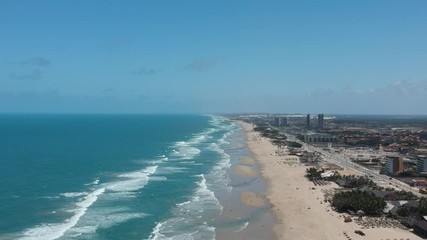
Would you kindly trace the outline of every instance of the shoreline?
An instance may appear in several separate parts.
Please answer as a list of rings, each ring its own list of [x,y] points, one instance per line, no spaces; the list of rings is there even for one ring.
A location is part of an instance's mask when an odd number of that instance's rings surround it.
[[[258,239],[274,239],[275,237],[271,227],[275,220],[270,211],[268,201],[264,195],[267,190],[267,186],[261,175],[259,163],[255,160],[247,145],[247,140],[248,136],[246,130],[239,124],[235,122],[239,127],[237,131],[227,140],[231,143],[225,153],[230,154],[230,167],[227,171],[230,181],[229,185],[233,187],[230,193],[225,193],[217,192],[217,197],[224,209],[216,222],[216,239],[223,240],[231,239],[235,240]]]
[[[273,146],[268,139],[259,136],[258,133],[254,132],[251,124],[239,121],[235,121],[246,131],[248,151],[252,153],[254,159],[260,166],[261,175],[267,186],[266,197],[269,202],[271,213],[274,213],[275,221],[272,227],[277,239],[317,239],[321,240],[338,239],[419,239],[423,239],[409,231],[396,228],[377,228],[363,229],[354,222],[345,223],[343,214],[334,211],[328,203],[324,201],[325,193],[339,187],[334,183],[323,186],[316,186],[305,178],[305,169],[309,167],[299,164],[286,162],[285,156],[279,156],[275,154],[277,147]],[[363,236],[355,234],[354,230],[362,230],[367,235]]]

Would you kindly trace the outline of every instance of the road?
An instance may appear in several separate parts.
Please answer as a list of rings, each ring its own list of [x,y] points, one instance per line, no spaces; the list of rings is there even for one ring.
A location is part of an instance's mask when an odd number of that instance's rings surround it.
[[[373,170],[368,169],[360,165],[353,162],[348,158],[338,153],[332,153],[321,148],[315,147],[311,145],[301,141],[294,136],[288,133],[284,133],[288,139],[288,140],[296,142],[302,144],[303,148],[309,151],[313,152],[317,152],[321,154],[324,160],[324,161],[335,164],[341,167],[353,170],[354,171],[368,176],[375,182],[379,185],[387,185],[399,188],[399,189],[413,192],[417,196],[422,197],[423,195],[419,192],[417,188],[413,188],[406,184],[398,180],[385,175],[382,175],[377,172]]]

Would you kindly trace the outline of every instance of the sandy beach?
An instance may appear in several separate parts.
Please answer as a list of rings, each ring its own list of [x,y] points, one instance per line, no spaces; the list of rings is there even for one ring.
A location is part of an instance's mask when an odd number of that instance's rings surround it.
[[[231,239],[236,240],[259,239],[275,239],[275,235],[272,229],[275,219],[274,215],[270,211],[269,203],[265,196],[267,190],[267,186],[260,173],[260,166],[248,149],[247,144],[247,135],[244,129],[240,128],[226,140],[231,143],[225,151],[230,157],[230,167],[227,171],[230,178],[229,184],[232,188],[230,192],[217,192],[215,193],[223,208],[221,215],[217,220],[216,225],[216,240],[226,240]]]
[[[263,138],[253,131],[252,125],[243,122],[239,122],[247,133],[248,148],[252,152],[256,162],[260,164],[262,177],[266,180],[268,189],[266,195],[272,210],[276,217],[276,222],[273,227],[273,229],[278,239],[315,239],[319,240],[344,239],[423,239],[409,231],[401,229],[397,227],[389,227],[363,228],[354,221],[345,224],[343,215],[332,210],[329,204],[324,202],[324,194],[329,191],[339,187],[333,183],[322,186],[316,186],[304,177],[306,166],[298,164],[290,164],[286,163],[286,156],[279,156],[275,154],[277,147],[273,146],[268,139]],[[260,204],[256,195],[249,193],[241,193],[241,200],[247,204]],[[241,166],[250,165],[253,159],[241,159]],[[243,167],[235,173],[247,174],[251,171]],[[367,235],[361,236],[356,234],[354,230],[361,230]]]

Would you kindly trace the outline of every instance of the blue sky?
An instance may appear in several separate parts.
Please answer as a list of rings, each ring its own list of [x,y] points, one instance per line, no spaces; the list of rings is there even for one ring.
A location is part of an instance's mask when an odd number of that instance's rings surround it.
[[[208,113],[216,112],[351,113],[376,114],[427,114],[427,1],[362,0],[310,1],[191,1],[187,0],[177,1],[35,1],[5,0],[0,2],[0,112],[131,113]]]

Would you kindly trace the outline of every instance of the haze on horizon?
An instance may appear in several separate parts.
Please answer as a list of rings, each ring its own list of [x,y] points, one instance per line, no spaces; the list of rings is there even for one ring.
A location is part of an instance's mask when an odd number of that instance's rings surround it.
[[[427,13],[427,1],[420,0],[406,1],[337,1],[224,1],[82,1],[9,1],[0,1],[0,112],[38,113],[146,113],[267,112],[318,112],[342,114],[427,114]]]

